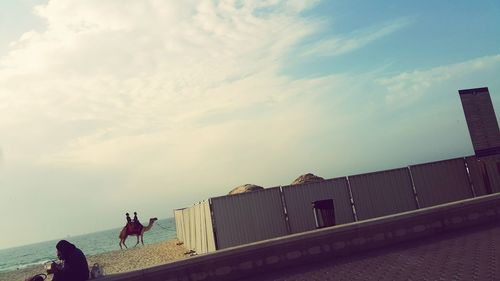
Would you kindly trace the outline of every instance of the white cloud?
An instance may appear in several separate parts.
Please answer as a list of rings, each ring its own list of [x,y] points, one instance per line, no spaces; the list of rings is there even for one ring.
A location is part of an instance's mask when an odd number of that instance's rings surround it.
[[[392,77],[386,78],[378,79],[378,83],[387,89],[386,102],[391,105],[407,105],[413,103],[430,92],[435,93],[438,88],[442,85],[455,85],[456,89],[470,88],[488,86],[496,81],[495,77],[490,77],[491,73],[495,73],[494,69],[500,70],[500,55],[493,55],[473,59],[467,61],[433,68],[425,70],[417,70],[409,72],[405,72]]]
[[[248,182],[266,185],[276,182],[276,176],[289,176],[286,168],[271,174],[269,169],[282,165],[283,158],[303,156],[306,152],[296,150],[304,140],[304,135],[320,129],[312,98],[325,91],[325,80],[292,80],[277,73],[290,47],[316,29],[314,21],[302,19],[299,14],[310,6],[304,1],[269,1],[267,6],[252,7],[251,0],[238,5],[237,1],[196,1],[197,6],[185,1],[106,1],[52,1],[36,10],[47,22],[47,30],[27,32],[11,46],[11,52],[0,59],[0,131],[9,133],[0,135],[0,142],[6,158],[3,185],[17,187],[20,192],[12,192],[12,203],[2,202],[2,207],[24,215],[18,200],[28,194],[37,194],[41,188],[48,194],[60,193],[60,201],[71,202],[74,216],[127,206],[160,206],[164,210],[223,193],[234,186]],[[95,200],[93,210],[88,210],[88,193],[99,193],[102,199]],[[64,205],[45,208],[45,215],[56,215]],[[111,219],[103,218],[100,229],[109,227]],[[40,200],[51,201],[50,197],[40,196]],[[67,228],[82,229],[68,224]]]
[[[0,132],[0,142],[5,158],[3,185],[16,187],[19,191],[11,192],[12,203],[2,201],[0,206],[20,214],[26,214],[18,200],[28,194],[40,194],[39,200],[51,200],[45,194],[58,194],[61,203],[45,209],[43,216],[56,216],[67,201],[73,211],[68,216],[81,216],[83,212],[97,212],[126,205],[159,206],[166,212],[181,202],[188,204],[206,194],[217,195],[221,191],[246,182],[259,181],[264,185],[275,180],[268,170],[279,165],[282,158],[291,152],[303,138],[303,133],[314,129],[315,112],[310,98],[323,84],[313,81],[293,81],[277,72],[290,47],[315,30],[315,21],[301,19],[299,14],[317,1],[142,1],[52,0],[36,9],[38,15],[47,22],[47,30],[29,31],[12,44],[8,54],[0,58]],[[86,204],[89,192],[101,194],[102,198],[95,201],[91,211]],[[109,227],[110,219],[103,218],[101,228]],[[186,191],[172,199],[170,195]],[[80,230],[83,226],[68,226]]]
[[[358,30],[346,35],[342,36],[331,37],[315,43],[310,46],[302,55],[328,56],[338,56],[360,49],[373,42],[379,40],[396,32],[412,24],[412,20],[408,19],[401,19],[382,25],[378,25]]]
[[[246,0],[240,8],[235,2],[189,1],[175,2],[153,1],[68,1],[52,0],[48,4],[37,8],[37,13],[48,21],[48,30],[41,32],[28,32],[14,44],[11,52],[0,60],[0,70],[2,118],[1,124],[6,129],[18,128],[10,139],[15,143],[24,136],[31,136],[25,145],[42,150],[45,163],[56,150],[57,159],[78,159],[74,152],[80,150],[90,153],[83,147],[112,142],[116,139],[147,135],[162,135],[166,138],[173,136],[169,132],[182,127],[190,127],[207,113],[248,108],[284,98],[284,88],[270,88],[276,83],[286,83],[276,74],[277,62],[283,59],[284,50],[312,30],[307,23],[300,20],[297,14],[308,6],[302,1],[294,1],[290,7],[282,1],[255,2]],[[32,149],[19,148],[14,157],[27,153],[31,159],[38,156]],[[254,13],[256,9],[270,8],[264,17]],[[73,126],[87,126],[86,130],[79,130]],[[65,153],[72,154],[68,157],[59,157]],[[31,127],[43,128],[43,133]],[[119,146],[108,149],[118,150]]]

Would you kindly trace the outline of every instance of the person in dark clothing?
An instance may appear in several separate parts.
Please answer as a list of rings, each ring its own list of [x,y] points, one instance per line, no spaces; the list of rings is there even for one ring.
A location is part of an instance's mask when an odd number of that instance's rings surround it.
[[[88,265],[87,260],[83,252],[74,245],[69,242],[65,240],[60,240],[56,246],[58,258],[63,262],[62,266],[55,263],[52,263],[50,268],[47,271],[48,274],[54,274],[52,281],[84,281],[89,279],[89,269]]]
[[[129,213],[126,213],[126,218],[127,222],[125,226],[125,230],[126,228],[129,232],[133,232],[134,228],[134,224],[132,223],[132,219],[130,217]]]
[[[143,226],[140,222],[137,216],[137,214],[138,213],[134,212],[134,219],[133,217],[134,228],[140,232],[142,230]]]

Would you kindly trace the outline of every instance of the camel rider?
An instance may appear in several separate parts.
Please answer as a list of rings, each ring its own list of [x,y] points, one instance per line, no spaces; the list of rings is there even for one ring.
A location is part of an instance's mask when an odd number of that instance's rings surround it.
[[[126,217],[127,223],[125,227],[129,230],[133,230],[134,226],[132,223],[132,221],[130,217],[129,213],[126,213]]]
[[[134,228],[139,231],[141,231],[143,227],[143,226],[140,222],[137,216],[137,214],[138,213],[134,212],[134,219],[133,217]]]

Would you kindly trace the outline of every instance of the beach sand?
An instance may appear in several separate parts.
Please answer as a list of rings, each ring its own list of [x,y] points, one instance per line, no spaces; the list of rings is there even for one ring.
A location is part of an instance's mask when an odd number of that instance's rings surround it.
[[[167,263],[186,258],[184,254],[187,250],[182,246],[176,245],[177,240],[170,240],[148,245],[133,247],[123,250],[119,250],[87,257],[88,263],[90,268],[94,263],[99,263],[104,269],[106,275],[114,273],[124,272],[142,269]],[[43,265],[40,265],[4,273],[0,273],[0,281],[23,281],[30,276],[41,273],[45,273]],[[45,280],[52,280],[51,275]]]

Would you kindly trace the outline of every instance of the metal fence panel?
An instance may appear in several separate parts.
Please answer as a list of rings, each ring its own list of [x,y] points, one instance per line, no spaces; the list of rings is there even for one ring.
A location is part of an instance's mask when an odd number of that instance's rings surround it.
[[[352,193],[355,208],[358,220],[362,220],[394,214],[417,209],[417,205],[413,191],[409,169],[407,168],[396,169],[350,176],[348,178]]]
[[[215,250],[215,243],[213,233],[213,229],[212,227],[210,209],[208,200],[198,203],[200,204],[195,205],[196,211],[197,220],[197,224],[200,230],[197,233],[197,238],[196,253],[207,253]]]
[[[189,246],[191,246],[187,249],[194,250],[195,250],[196,244],[196,231],[197,227],[195,219],[195,212],[193,207],[191,207],[187,210],[189,210],[189,214],[190,230],[189,237],[190,235],[190,241]]]
[[[178,235],[183,238],[184,246],[189,250],[193,250],[199,253],[207,253],[215,250],[215,243],[212,225],[212,219],[208,200],[207,200],[181,210],[176,210],[176,226],[178,225],[182,227],[182,234]]]
[[[195,236],[195,244],[196,242],[194,249],[195,251],[201,253],[203,249],[202,248],[203,227],[202,222],[204,222],[204,218],[202,219],[200,204],[197,204],[192,207],[194,212],[195,222],[196,227]]]
[[[486,164],[488,175],[490,182],[492,193],[495,193],[500,192],[500,157],[498,156],[492,156],[487,159],[484,160]]]
[[[277,186],[276,188],[268,188],[264,190],[213,198],[211,199],[213,212],[218,249],[222,249],[234,246],[286,235],[287,229],[281,199],[280,190]]]
[[[184,230],[184,246],[188,249],[189,249],[190,239],[190,229],[189,212],[189,208],[185,208],[183,211]]]
[[[174,215],[176,227],[176,233],[177,239],[181,242],[185,241],[184,240],[184,224],[183,220],[182,209],[177,209],[179,210],[174,210]]]
[[[333,199],[334,203],[335,219],[337,225],[352,222],[354,221],[354,215],[352,211],[346,177],[327,180],[317,183],[283,186],[282,188],[290,226],[291,233],[297,233],[315,229],[316,226],[311,202],[326,199]]]
[[[200,249],[196,251],[199,253],[207,253],[207,232],[208,230],[206,224],[206,218],[205,207],[206,202],[202,202],[199,206],[201,216],[200,217],[201,221],[200,222],[202,231],[201,242],[201,247],[198,248]]]
[[[186,208],[182,210],[183,215],[184,227],[184,245],[187,249],[191,249],[190,246],[191,224],[189,218],[189,208]]]
[[[447,160],[410,166],[410,169],[419,201],[421,207],[428,207],[473,197],[467,174],[463,158]]]
[[[205,222],[207,233],[206,237],[207,241],[207,252],[212,252],[216,250],[214,233],[213,230],[212,217],[211,213],[210,204],[208,200],[207,200],[204,205],[205,217]]]
[[[474,156],[470,156],[465,158],[469,172],[470,179],[475,191],[477,197],[478,196],[482,196],[487,194],[485,182],[485,180],[483,176],[484,170],[483,164]]]

